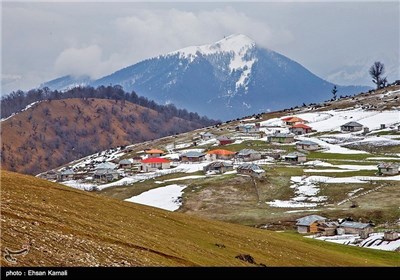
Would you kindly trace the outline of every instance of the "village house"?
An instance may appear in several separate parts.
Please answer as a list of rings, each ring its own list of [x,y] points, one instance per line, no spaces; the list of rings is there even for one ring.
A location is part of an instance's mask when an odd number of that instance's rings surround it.
[[[289,131],[292,133],[296,135],[300,135],[309,133],[313,130],[312,129],[310,126],[300,123],[290,126]]]
[[[292,126],[298,124],[302,124],[309,123],[305,120],[295,116],[290,116],[292,117],[288,117],[281,119],[287,127],[288,126]]]
[[[117,171],[110,169],[99,169],[101,170],[96,170],[93,175],[94,180],[98,182],[105,182],[105,183],[119,179],[119,174]]]
[[[169,169],[170,167],[170,160],[164,158],[152,157],[150,158],[148,158],[141,161],[141,166],[140,170],[144,172],[151,172],[163,169]]]
[[[294,152],[286,155],[284,157],[285,162],[292,163],[302,163],[306,161],[307,159],[306,155],[302,153],[298,152]]]
[[[220,174],[224,173],[228,171],[232,171],[233,169],[233,165],[230,163],[218,161],[214,162],[213,162],[203,168],[204,173],[211,172],[219,173]]]
[[[359,123],[353,121],[342,125],[341,127],[341,131],[344,132],[354,132],[361,131],[363,129],[363,125],[362,125]]]
[[[215,149],[217,150],[213,150],[206,152],[208,159],[212,161],[217,159],[228,160],[232,159],[235,155],[236,153],[234,152],[222,149]]]
[[[254,133],[259,132],[260,128],[260,123],[254,123],[252,124],[240,124],[240,125],[236,127],[236,131],[238,131],[244,133]]]
[[[148,156],[148,158],[162,157],[160,156],[164,155],[164,151],[157,149],[146,149],[145,152]]]
[[[200,152],[194,151],[190,151],[185,153],[181,155],[180,156],[180,161],[185,162],[200,162],[204,160],[205,160],[205,154]]]
[[[381,163],[377,166],[378,170],[378,174],[381,175],[395,175],[399,173],[399,165],[395,163]]]
[[[236,154],[236,158],[239,160],[244,161],[252,161],[261,159],[261,153],[252,149],[242,149]]]
[[[265,175],[265,171],[259,166],[255,164],[249,163],[245,163],[240,165],[237,167],[237,172],[238,174],[247,175],[251,175],[249,176],[260,178]]]
[[[60,176],[60,172],[55,171],[51,170],[49,171],[48,172],[44,174],[43,178],[47,179],[48,180],[58,180],[59,176]]]
[[[326,221],[322,222],[318,222],[317,226],[318,230],[319,233],[323,236],[332,236],[336,235],[336,230],[339,225],[337,222],[329,221]]]
[[[224,135],[220,136],[216,139],[218,140],[220,145],[226,145],[230,144],[234,142],[234,140]]]
[[[138,156],[135,156],[131,158],[132,164],[136,164],[141,163],[142,157]]]
[[[369,234],[373,232],[374,231],[372,225],[368,223],[363,223],[351,221],[343,221],[339,226],[339,228],[343,229],[345,234],[359,234],[361,238],[367,238]]]
[[[311,141],[305,140],[297,142],[296,143],[296,148],[299,150],[310,151],[314,151],[320,149],[320,146],[316,143]]]
[[[62,181],[73,180],[74,178],[75,172],[71,169],[67,169],[63,171],[59,174],[59,176],[58,181]]]
[[[400,238],[400,236],[399,232],[395,231],[391,231],[391,230],[389,231],[385,231],[384,234],[384,240],[387,241],[394,241]]]
[[[112,170],[116,168],[117,166],[116,164],[109,162],[105,162],[98,164],[95,168],[95,170]]]
[[[296,220],[296,224],[298,233],[304,234],[309,233],[317,233],[318,231],[318,224],[327,221],[327,218],[317,215],[310,215],[298,219]]]
[[[128,159],[123,159],[119,161],[118,166],[120,168],[124,169],[128,169],[132,167],[132,162]]]
[[[294,136],[293,134],[281,133],[276,133],[272,135],[269,135],[267,138],[268,142],[283,143],[290,143],[294,142]]]
[[[215,135],[209,132],[204,132],[206,133],[202,133],[200,136],[202,140],[209,140],[215,138]]]

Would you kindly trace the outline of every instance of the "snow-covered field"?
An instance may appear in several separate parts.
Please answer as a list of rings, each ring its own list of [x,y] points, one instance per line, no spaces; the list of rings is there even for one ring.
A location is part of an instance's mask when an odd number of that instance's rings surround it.
[[[180,199],[182,192],[187,186],[183,185],[178,185],[174,184],[154,189],[147,191],[137,196],[132,197],[125,200],[127,201],[142,204],[159,208],[171,211],[175,211],[180,207],[182,203]]]
[[[6,121],[8,119],[14,116],[19,113],[27,110],[40,103],[41,102],[43,101],[37,101],[35,102],[34,102],[30,104],[29,104],[19,112],[18,113],[14,113],[12,114],[8,117],[0,119],[0,122]]]
[[[361,237],[358,235],[349,234],[330,236],[325,237],[323,236],[319,237],[313,236],[305,236],[307,237],[325,241],[333,242],[335,243],[355,246],[373,249],[383,250],[390,251],[394,251],[400,247],[400,239],[393,241],[384,241],[383,239],[384,233],[372,233],[369,237],[365,239],[360,242],[355,243]]]

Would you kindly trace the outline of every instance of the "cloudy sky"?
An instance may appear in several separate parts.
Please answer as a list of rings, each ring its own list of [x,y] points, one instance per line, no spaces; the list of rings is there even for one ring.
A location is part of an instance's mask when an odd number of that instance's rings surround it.
[[[369,67],[374,61],[379,60],[385,63],[389,81],[400,79],[399,70],[399,10],[399,2],[300,2],[261,2],[257,3],[235,2],[216,3],[212,2],[175,3],[163,1],[156,3],[123,2],[117,3],[74,3],[2,2],[2,95],[17,89],[26,90],[37,86],[41,83],[67,74],[86,75],[97,78],[147,58],[188,46],[215,42],[227,35],[235,33],[243,33],[255,40],[258,45],[272,49],[300,63],[318,76],[339,84],[359,84],[372,85],[367,73]]]

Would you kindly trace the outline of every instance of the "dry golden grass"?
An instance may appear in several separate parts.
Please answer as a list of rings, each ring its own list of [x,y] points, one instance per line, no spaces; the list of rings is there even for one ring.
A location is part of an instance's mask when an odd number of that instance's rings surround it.
[[[377,251],[311,240],[297,235],[273,232],[237,225],[203,219],[185,214],[169,212],[154,208],[121,201],[73,189],[33,177],[10,172],[1,171],[1,248],[3,257],[5,248],[13,250],[21,249],[24,244],[29,244],[29,252],[24,256],[17,257],[17,264],[10,264],[1,258],[1,266],[15,265],[20,266],[243,266],[252,264],[234,258],[240,254],[250,254],[258,264],[262,263],[268,266],[373,266],[378,265],[390,266],[399,265],[399,253]]]

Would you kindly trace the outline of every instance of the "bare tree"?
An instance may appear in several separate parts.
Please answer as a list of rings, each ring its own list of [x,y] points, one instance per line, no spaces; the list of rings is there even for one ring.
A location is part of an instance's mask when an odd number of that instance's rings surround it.
[[[387,77],[383,78],[382,77],[382,76],[385,72],[385,68],[384,64],[378,61],[377,61],[370,67],[369,72],[369,73],[373,79],[372,81],[376,84],[377,88],[377,89],[384,88],[387,84]]]

